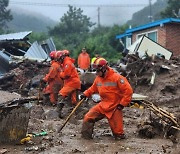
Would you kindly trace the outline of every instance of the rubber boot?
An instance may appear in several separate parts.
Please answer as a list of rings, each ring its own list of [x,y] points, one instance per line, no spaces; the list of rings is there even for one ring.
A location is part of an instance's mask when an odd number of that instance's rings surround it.
[[[63,118],[62,114],[62,110],[64,106],[64,103],[61,102],[57,104],[57,109],[59,118],[63,119],[61,118]]]
[[[43,98],[42,103],[44,105],[50,105],[51,103],[50,102],[49,95],[51,94],[47,93],[49,94],[43,94]]]
[[[115,140],[121,140],[126,139],[126,135],[125,134],[115,135],[116,134],[113,135]]]
[[[87,139],[92,139],[93,138],[92,135],[93,135],[94,123],[90,122],[83,122],[81,133],[82,134],[82,138]]]

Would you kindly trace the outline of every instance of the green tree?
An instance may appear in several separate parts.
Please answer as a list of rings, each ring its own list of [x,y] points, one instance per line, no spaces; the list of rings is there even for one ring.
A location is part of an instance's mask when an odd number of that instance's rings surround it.
[[[89,36],[84,43],[80,45],[75,52],[75,57],[78,55],[81,50],[82,46],[86,46],[87,50],[91,57],[95,57],[93,56],[97,53],[111,62],[114,62],[121,58],[121,52],[122,52],[124,48],[120,42],[114,37],[118,34],[122,33],[127,29],[127,25],[120,26],[116,25],[112,26],[114,27],[103,27],[103,26],[93,29]]]
[[[82,9],[71,6],[69,6],[69,9],[65,15],[61,18],[59,24],[54,27],[49,29],[49,34],[55,37],[55,39],[60,38],[58,39],[62,42],[58,44],[63,44],[63,47],[65,47],[69,49],[70,50],[72,50],[78,46],[82,41],[86,39],[91,27],[95,24],[90,21],[90,18],[85,15],[83,15],[83,10],[80,10]],[[56,48],[62,48],[62,46],[60,46]]]
[[[112,27],[107,27],[103,26],[97,27],[93,29],[91,27],[95,24],[91,22],[90,23],[90,18],[82,14],[84,12],[80,9],[77,9],[71,6],[69,6],[69,11],[61,18],[59,23],[53,28],[49,29],[49,34],[54,37],[53,38],[54,41],[56,45],[57,50],[67,49],[70,50],[71,55],[75,58],[77,58],[83,47],[86,47],[88,52],[92,58],[96,53],[97,53],[108,60],[110,62],[114,62],[119,59],[121,58],[121,52],[122,52],[124,48],[122,44],[114,37],[118,34],[122,33],[127,29],[127,25],[120,26],[116,25]]]
[[[29,41],[32,43],[36,41],[40,42],[49,38],[49,37],[46,33],[40,32],[42,33],[38,32],[40,33],[35,32],[31,32],[33,33],[29,36]]]
[[[9,0],[0,0],[0,33],[3,33],[5,28],[7,28],[7,27],[6,23],[12,20],[13,18],[11,14],[10,15],[10,10],[8,9],[7,8],[9,4]]]
[[[178,14],[180,10],[180,0],[168,0],[168,5],[165,9],[165,10],[161,12],[161,16],[164,18],[168,18],[167,17],[169,18],[170,17],[178,18]]]
[[[128,21],[127,24],[132,26],[133,27],[134,27],[145,24],[149,23],[150,21],[149,17],[150,13],[150,6],[148,5],[149,6],[145,7],[142,9],[134,13],[131,20]],[[151,15],[152,16],[154,21],[161,19],[163,18],[161,17],[160,16],[160,12],[162,12],[167,6],[167,0],[157,0],[153,5],[152,3],[151,10],[152,10]]]
[[[76,33],[80,34],[89,32],[90,28],[91,27],[95,24],[91,22],[90,23],[90,18],[85,15],[82,14],[83,12],[84,11],[79,8],[77,9],[78,8],[69,5],[69,11],[60,19],[60,23],[49,31],[52,35],[63,37],[67,35],[67,34],[71,34]]]

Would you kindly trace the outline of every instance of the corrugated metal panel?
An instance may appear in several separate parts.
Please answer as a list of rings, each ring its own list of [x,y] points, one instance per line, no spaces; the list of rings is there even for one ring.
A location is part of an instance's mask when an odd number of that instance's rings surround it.
[[[56,47],[54,43],[52,38],[50,38],[46,40],[48,45],[50,49],[50,50],[49,54],[51,51],[56,51]]]
[[[41,46],[36,42],[38,41],[34,42],[30,48],[28,50],[24,56],[24,57],[32,59],[36,59],[40,61],[42,60],[49,59],[48,56]]]
[[[41,44],[41,46],[48,55],[49,55],[51,51],[56,51],[56,48],[52,38],[48,38],[50,39],[44,40]]]
[[[31,31],[27,31],[29,32],[22,32],[16,33],[6,34],[0,35],[0,41],[7,41],[18,40],[22,40],[30,34],[33,32]]]

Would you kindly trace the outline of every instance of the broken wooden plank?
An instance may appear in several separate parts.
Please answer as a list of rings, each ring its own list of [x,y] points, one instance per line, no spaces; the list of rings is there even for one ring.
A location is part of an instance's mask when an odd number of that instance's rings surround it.
[[[151,102],[150,102],[146,100],[142,101],[142,103],[150,109],[150,110],[164,121],[167,123],[167,121],[168,119],[171,123],[172,121],[173,126],[178,127],[176,128],[180,129],[180,127],[178,123],[176,118],[174,117],[176,116],[174,116],[170,113],[164,110],[159,107],[158,107]]]
[[[37,101],[44,99],[37,96],[32,96],[30,97],[23,97],[14,99],[10,101],[5,102],[1,104],[0,103],[0,108],[5,108],[9,106],[15,105],[19,105],[31,102],[32,101],[34,101],[39,100]]]

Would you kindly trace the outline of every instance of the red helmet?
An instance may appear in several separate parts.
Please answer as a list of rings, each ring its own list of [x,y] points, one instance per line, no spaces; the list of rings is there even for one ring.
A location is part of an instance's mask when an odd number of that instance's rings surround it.
[[[97,58],[94,62],[93,67],[94,69],[99,70],[106,69],[107,67],[108,62],[103,58]]]
[[[94,62],[93,67],[95,68],[107,66],[108,62],[103,58],[97,58]]]
[[[64,55],[63,51],[57,51],[55,57],[56,59],[60,59],[63,55],[64,57]]]
[[[70,54],[69,50],[63,50],[65,56],[69,56]]]
[[[56,55],[56,51],[51,51],[49,55],[51,59],[54,59]]]

